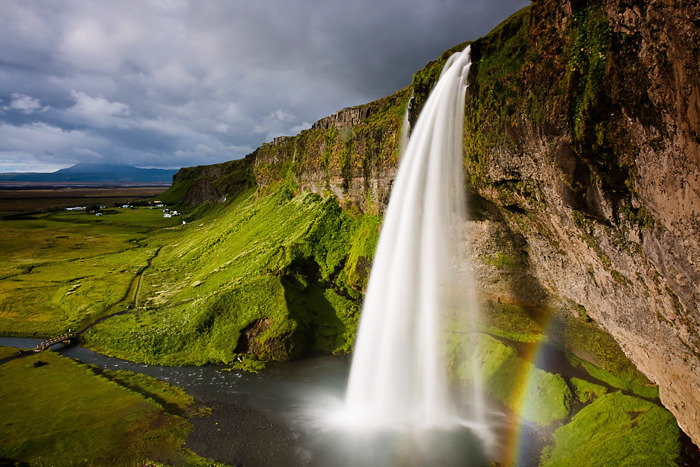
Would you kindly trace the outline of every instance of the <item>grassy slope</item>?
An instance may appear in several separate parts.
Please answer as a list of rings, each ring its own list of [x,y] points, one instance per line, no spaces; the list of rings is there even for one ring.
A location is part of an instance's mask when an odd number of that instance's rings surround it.
[[[172,464],[211,465],[206,461],[180,447],[191,429],[190,422],[173,412],[184,414],[195,401],[182,390],[155,379],[120,371],[98,375],[92,368],[51,352],[46,352],[6,363],[0,367],[0,440],[0,457],[40,465],[131,465],[142,464],[150,459]],[[37,367],[32,366],[39,361],[47,363]]]
[[[366,278],[356,270],[359,258],[371,257],[379,223],[375,216],[353,215],[341,210],[334,199],[306,193],[294,196],[285,186],[280,186],[271,195],[257,199],[252,192],[241,194],[228,205],[213,209],[187,227],[187,234],[167,243],[143,279],[143,308],[138,314],[116,317],[98,326],[87,335],[88,344],[96,348],[126,358],[142,361],[175,364],[235,361],[241,352],[236,352],[242,330],[260,322],[248,349],[260,360],[283,360],[295,357],[307,350],[347,353],[354,337],[361,288]]]

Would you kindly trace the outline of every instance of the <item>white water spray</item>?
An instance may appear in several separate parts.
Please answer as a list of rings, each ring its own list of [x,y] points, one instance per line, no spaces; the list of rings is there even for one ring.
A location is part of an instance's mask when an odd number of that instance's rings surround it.
[[[365,299],[347,389],[343,416],[345,423],[363,429],[442,428],[466,423],[457,413],[448,388],[442,323],[453,312],[477,314],[471,281],[459,267],[466,264],[463,229],[466,207],[465,181],[463,173],[462,148],[464,106],[469,69],[471,64],[469,47],[449,58],[436,85],[424,106],[403,152],[382,228]],[[481,422],[483,417],[473,412],[467,415],[470,421]],[[476,390],[473,411],[481,410]]]

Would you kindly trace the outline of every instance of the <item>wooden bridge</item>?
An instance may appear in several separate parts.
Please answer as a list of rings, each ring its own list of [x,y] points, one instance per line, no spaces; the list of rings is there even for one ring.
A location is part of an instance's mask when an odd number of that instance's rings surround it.
[[[66,333],[59,336],[42,342],[38,344],[34,350],[41,351],[45,350],[53,345],[60,343],[68,343],[71,339],[75,337],[75,334],[71,333]]]

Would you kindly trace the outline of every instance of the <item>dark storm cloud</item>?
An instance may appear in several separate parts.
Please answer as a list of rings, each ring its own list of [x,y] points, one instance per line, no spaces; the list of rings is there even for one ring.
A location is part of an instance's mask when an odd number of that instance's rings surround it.
[[[74,1],[4,0],[0,17],[0,171],[53,169],[84,160],[118,161],[144,166],[169,167],[217,162],[240,157],[276,135],[292,134],[344,106],[356,105],[388,94],[408,84],[413,73],[449,46],[480,36],[528,2],[522,0],[420,1],[228,1],[144,0],[124,1]]]

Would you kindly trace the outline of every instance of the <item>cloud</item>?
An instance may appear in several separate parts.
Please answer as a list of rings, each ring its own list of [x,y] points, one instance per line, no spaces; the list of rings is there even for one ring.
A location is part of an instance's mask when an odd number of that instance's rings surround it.
[[[82,155],[91,158],[99,157],[100,153],[108,151],[111,145],[109,141],[82,130],[66,130],[39,122],[31,124],[17,126],[4,123],[0,124],[0,161],[6,163],[10,161],[20,161],[34,164],[57,165],[65,161],[69,163],[76,162]]]
[[[111,102],[101,96],[92,97],[83,92],[72,90],[71,95],[75,103],[65,111],[66,120],[84,124],[99,128],[104,128],[112,126],[123,128],[130,126],[131,122],[125,118],[130,114],[130,109],[128,105],[120,102]]]
[[[0,20],[0,123],[3,134],[38,138],[21,144],[0,140],[0,165],[7,168],[20,152],[40,164],[65,164],[102,157],[143,166],[166,167],[218,162],[238,157],[276,136],[293,134],[341,108],[374,100],[410,83],[411,75],[451,45],[481,36],[515,10],[529,3],[525,0],[480,1],[356,0],[235,2],[224,0],[146,0],[47,2],[43,0],[5,0]]]
[[[264,134],[264,141],[269,142],[276,136],[289,135],[296,133],[294,130],[298,125],[293,124],[298,120],[295,116],[288,112],[280,109],[277,109],[262,118],[253,128],[253,133]]]
[[[21,93],[12,93],[10,105],[2,107],[2,111],[15,110],[25,114],[31,114],[37,112],[45,112],[49,110],[49,106],[42,106],[40,100]]]

